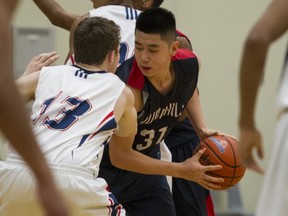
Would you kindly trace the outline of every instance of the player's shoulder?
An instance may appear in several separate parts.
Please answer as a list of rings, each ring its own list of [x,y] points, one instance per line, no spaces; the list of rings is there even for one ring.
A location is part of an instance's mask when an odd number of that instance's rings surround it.
[[[51,66],[43,67],[40,72],[40,77],[44,78],[45,77],[50,77],[50,79],[58,79],[63,76],[70,74],[72,74],[69,72],[75,72],[75,67],[71,65],[58,65],[56,66]]]
[[[195,76],[198,76],[200,65],[197,57],[195,53],[192,51],[188,49],[178,49],[176,53],[172,58],[172,62],[174,69],[182,74],[187,74]]]
[[[191,59],[197,59],[197,55],[192,51],[188,49],[180,49],[182,48],[178,49],[174,56],[172,57],[172,61],[182,60]]]

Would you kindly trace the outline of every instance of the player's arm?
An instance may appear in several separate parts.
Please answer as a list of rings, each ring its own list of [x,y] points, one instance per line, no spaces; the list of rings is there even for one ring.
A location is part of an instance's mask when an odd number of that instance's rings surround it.
[[[127,91],[127,96],[124,102],[126,103],[122,118],[119,122],[119,126],[109,143],[109,152],[112,164],[117,167],[123,169],[139,173],[146,174],[168,175],[194,181],[202,185],[203,187],[212,189],[220,187],[215,183],[224,181],[222,179],[209,176],[205,173],[208,171],[216,170],[221,168],[221,166],[202,166],[199,162],[200,156],[204,153],[205,149],[198,152],[195,157],[189,159],[182,163],[175,163],[163,161],[152,158],[132,149],[132,146],[136,131],[136,120],[137,116],[134,107],[134,101],[132,91]],[[123,99],[119,105],[123,107]]]
[[[219,189],[219,185],[216,184],[223,182],[223,179],[210,176],[205,173],[207,172],[223,168],[219,165],[203,166],[199,163],[199,159],[206,149],[202,149],[199,151],[192,157],[181,163],[169,162],[156,159],[150,157],[146,155],[132,149],[132,144],[135,136],[122,137],[113,134],[113,136],[109,143],[109,151],[112,164],[118,168],[138,173],[152,175],[160,175],[171,176],[186,179],[197,183],[208,189]]]
[[[118,126],[115,132],[116,135],[122,137],[135,136],[137,131],[137,113],[134,107],[134,96],[131,90],[127,87],[125,87],[122,92],[122,93],[115,106],[114,116],[115,114],[117,119],[118,117],[119,119],[117,123]],[[118,113],[122,114],[119,118],[118,114],[119,115]]]
[[[74,33],[77,26],[83,19],[88,18],[91,16],[89,15],[91,14],[87,13],[83,15],[78,17],[73,23],[70,30],[69,41],[69,51],[65,60],[66,63],[69,59],[74,53],[74,43],[73,45],[74,39]]]
[[[24,72],[15,82],[16,86],[17,86],[20,93],[25,100],[25,101],[29,101],[33,99],[34,99],[34,95],[38,81],[39,77],[40,71],[42,67],[51,65],[54,62],[59,58],[59,56],[56,52],[52,51],[54,52],[40,54],[32,58],[26,67],[25,71]],[[30,75],[33,74],[35,75]]]
[[[25,71],[24,72],[21,76],[25,76],[30,74],[36,71],[38,71],[42,69],[42,67],[51,65],[53,63],[58,59],[59,59],[59,55],[54,51],[53,52],[47,53],[43,53],[36,56],[32,58],[26,67]]]
[[[199,95],[197,89],[196,89],[187,104],[185,110],[190,120],[200,139],[202,140],[209,136],[213,135],[222,134],[218,131],[212,130],[208,128],[207,128],[204,117],[201,105],[199,98]]]
[[[20,77],[20,78],[15,81],[15,83],[21,95],[25,101],[29,101],[34,99],[35,95],[35,91],[37,86],[40,74],[40,71],[36,71],[28,75]]]
[[[246,39],[242,56],[240,71],[240,98],[241,102],[240,111],[240,127],[255,127],[254,122],[254,114],[256,98],[259,85],[263,76],[266,57],[268,51],[269,45],[283,34],[288,28],[288,2],[285,0],[274,0],[263,15],[261,19],[255,25]]]
[[[52,0],[33,0],[34,2],[44,14],[45,14],[52,24],[67,30],[70,31],[72,25],[75,20],[77,19],[78,15],[65,11],[56,1]]]
[[[288,1],[284,0],[274,0],[268,7],[267,9],[252,29],[246,39],[243,50],[240,71],[240,108],[239,125],[240,129],[239,146],[238,150],[240,158],[243,164],[256,171],[262,173],[262,170],[255,160],[252,153],[254,148],[257,150],[257,154],[259,158],[263,158],[263,152],[260,132],[257,130],[254,117],[256,101],[259,87],[263,77],[266,58],[270,44],[286,32],[288,28]]]
[[[17,4],[17,0],[0,0],[0,40],[1,44],[0,49],[0,60],[1,64],[0,71],[0,120],[0,129],[3,134],[24,159],[32,170],[34,175],[36,178],[36,185],[39,197],[47,216],[68,216],[68,211],[58,191],[44,157],[37,143],[29,125],[29,121],[24,104],[14,84],[12,72],[9,68],[10,56],[10,29],[11,18]]]

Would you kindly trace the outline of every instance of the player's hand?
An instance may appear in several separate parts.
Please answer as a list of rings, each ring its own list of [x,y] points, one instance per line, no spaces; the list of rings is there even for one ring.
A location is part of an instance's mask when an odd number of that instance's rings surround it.
[[[220,165],[212,165],[204,166],[200,164],[199,160],[202,154],[204,154],[206,150],[206,148],[202,148],[204,149],[201,149],[193,155],[193,156],[182,163],[184,167],[183,171],[182,175],[183,174],[182,178],[192,181],[193,181],[199,184],[205,188],[209,190],[212,189],[220,189],[222,186],[216,183],[223,183],[225,179],[211,176],[205,172],[212,171],[213,171],[221,169],[223,167]]]
[[[199,133],[199,136],[201,140],[203,140],[207,138],[207,137],[219,135],[224,135],[224,133],[220,131],[211,129],[209,128],[204,128],[206,129],[202,129]]]
[[[253,150],[256,149],[257,156],[261,159],[263,159],[264,155],[263,149],[262,146],[261,135],[257,129],[255,128],[247,128],[243,129],[243,127],[240,131],[239,144],[237,150],[238,153],[242,164],[248,168],[253,170],[261,174],[263,174],[264,173],[261,167],[257,163],[253,154]]]
[[[53,52],[45,53],[40,54],[32,58],[28,64],[22,76],[25,76],[30,74],[33,72],[38,71],[42,69],[42,67],[51,65],[53,63],[58,59],[59,59],[59,55],[54,51]]]

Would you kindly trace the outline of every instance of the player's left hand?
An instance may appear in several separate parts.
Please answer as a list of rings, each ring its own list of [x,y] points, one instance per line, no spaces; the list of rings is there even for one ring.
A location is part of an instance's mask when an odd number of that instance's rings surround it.
[[[204,128],[206,129],[202,129],[200,133],[198,134],[201,140],[201,141],[207,138],[208,137],[218,135],[223,135],[225,134],[220,131],[216,130],[215,130],[208,128]]]
[[[51,65],[53,63],[58,59],[59,59],[59,55],[54,51],[53,52],[45,53],[40,54],[32,58],[28,64],[22,76],[26,76],[36,71],[38,71],[42,69],[42,67]]]

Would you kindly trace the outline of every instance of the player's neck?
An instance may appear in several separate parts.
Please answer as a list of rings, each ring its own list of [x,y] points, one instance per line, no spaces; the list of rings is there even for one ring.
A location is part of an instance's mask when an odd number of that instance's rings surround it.
[[[90,65],[79,63],[77,63],[77,65],[84,69],[91,71],[107,71],[107,69],[102,65],[96,65],[98,66],[94,65]]]
[[[157,76],[148,78],[148,79],[159,92],[164,95],[167,95],[171,93],[174,87],[175,77],[174,70],[172,69],[171,71],[171,66],[169,69],[165,69],[163,73],[159,73]]]

